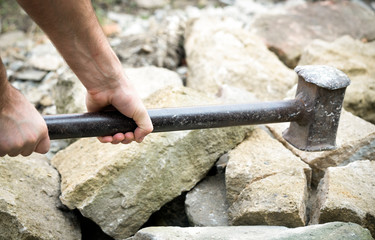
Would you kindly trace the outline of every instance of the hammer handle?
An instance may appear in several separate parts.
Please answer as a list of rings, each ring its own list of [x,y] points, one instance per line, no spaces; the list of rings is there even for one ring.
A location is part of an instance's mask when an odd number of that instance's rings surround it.
[[[148,112],[154,127],[154,132],[161,132],[211,128],[259,124],[285,122],[301,120],[304,114],[305,107],[302,101],[295,99],[286,101],[245,104],[214,106],[191,107],[177,108],[151,109]],[[44,116],[49,132],[50,139],[80,138],[85,137],[106,136],[113,135],[120,132],[124,133],[134,131],[137,126],[133,120],[116,111],[108,111],[104,112],[97,112],[78,114],[74,114],[52,115]]]

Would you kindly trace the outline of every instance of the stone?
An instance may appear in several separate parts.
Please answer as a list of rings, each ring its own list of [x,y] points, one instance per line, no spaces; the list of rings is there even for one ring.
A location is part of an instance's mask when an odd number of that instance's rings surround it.
[[[312,217],[312,223],[323,223],[335,221],[351,222],[359,224],[368,229],[369,229],[373,236],[375,236],[375,182],[374,174],[375,168],[375,161],[370,161],[357,161],[342,167],[329,167],[319,185],[317,195],[317,204]]]
[[[26,38],[26,34],[22,31],[9,31],[11,32],[4,33],[0,35],[0,48],[3,49],[14,46],[17,41],[23,40]]]
[[[45,240],[56,239],[79,240],[81,236],[79,224],[73,214],[65,210],[59,199],[60,187],[60,180],[58,172],[49,164],[45,156],[38,154],[33,154],[28,157],[10,157],[6,156],[0,158],[0,239],[8,239],[12,240],[25,239]]]
[[[174,70],[179,66],[183,52],[181,44],[183,40],[184,21],[181,17],[177,16],[170,16],[160,21],[154,19],[150,19],[149,28],[145,31],[136,30],[141,33],[130,34],[120,37],[120,43],[113,47],[115,52],[119,57],[122,63],[128,68],[133,67],[152,66],[162,67]]]
[[[305,226],[307,217],[306,214],[306,206],[308,198],[308,191],[310,183],[311,173],[310,167],[302,161],[280,143],[274,139],[265,131],[258,128],[252,132],[250,136],[243,142],[229,153],[229,161],[226,170],[226,177],[227,199],[230,205],[229,212],[229,220],[232,225],[280,225],[290,227]]]
[[[29,53],[30,56],[27,61],[27,64],[32,67],[39,70],[46,71],[55,71],[59,69],[61,67],[66,65],[62,57],[59,53],[54,46],[51,41],[46,39],[44,43],[36,45]]]
[[[302,54],[298,65],[311,65],[322,64],[332,66],[341,70],[347,74],[351,80],[351,84],[347,89],[344,104],[345,109],[362,118],[375,124],[375,70],[373,66],[375,66],[375,42],[364,43],[349,36],[344,36],[333,42],[328,42],[320,40],[315,40],[305,48]]]
[[[22,80],[33,81],[40,82],[47,73],[47,72],[34,69],[26,69],[19,72],[18,72],[13,75],[15,79]]]
[[[267,126],[277,139],[283,143],[290,150],[313,168],[313,176],[312,181],[315,186],[318,184],[325,171],[328,167],[341,166],[347,165],[348,163],[364,159],[375,159],[375,125],[372,124],[348,112],[343,109],[341,114],[339,126],[337,132],[336,142],[338,146],[336,150],[317,152],[305,152],[297,149],[292,146],[283,139],[282,134],[283,131],[288,128],[289,123],[271,124],[267,125]]]
[[[222,154],[233,148],[243,140],[252,127],[233,127],[225,128],[160,133],[154,133],[147,137],[142,144],[117,145],[103,144],[92,138],[79,140],[57,154],[52,160],[53,165],[57,168],[62,177],[61,198],[62,202],[71,209],[77,208],[84,216],[90,218],[100,226],[104,232],[116,239],[122,239],[133,234],[145,223],[152,213],[182,193],[191,189],[203,178]],[[185,88],[167,88],[156,93],[145,102],[148,108],[172,107],[214,103],[215,101],[201,93]]]
[[[312,40],[317,39],[328,41],[332,41],[344,35],[349,35],[356,39],[367,41],[371,41],[375,39],[375,25],[371,23],[375,22],[375,16],[374,12],[352,1],[318,1],[313,3],[309,2],[303,3],[285,10],[281,13],[260,15],[254,22],[252,26],[257,35],[261,36],[269,48],[278,55],[281,60],[289,67],[294,68],[297,64],[303,50]]]
[[[243,28],[242,23],[229,18],[209,17],[202,17],[191,21],[187,24],[185,36],[185,47],[189,72],[188,70],[187,86],[196,89],[207,92],[213,95],[220,94],[219,92],[223,85],[227,85],[249,91],[254,94],[257,99],[262,100],[279,100],[283,98],[286,91],[296,83],[297,77],[295,73],[280,62],[278,58],[272,52],[271,53],[260,39]]]
[[[228,206],[226,199],[225,182],[225,174],[218,174],[214,176],[209,176],[201,182],[191,191],[187,194],[185,203],[187,215],[192,226],[228,226],[228,218],[227,214]]]
[[[135,4],[136,3],[138,7],[149,9],[160,8],[166,5],[171,1],[168,0],[135,0]]]
[[[192,227],[188,228],[172,227],[155,227],[145,228],[139,231],[134,237],[128,240],[168,240],[172,239],[187,240],[204,240],[209,239],[232,240],[234,239],[239,240],[306,240],[316,239],[335,240],[340,239],[351,240],[355,240],[359,239],[364,240],[373,240],[368,230],[356,224],[352,223],[333,222],[331,223],[294,228],[289,228],[278,226],[241,226],[219,227]]]
[[[237,104],[246,103],[259,102],[259,101],[255,96],[254,94],[244,89],[236,87],[230,86],[225,84],[221,86],[220,86],[219,90],[216,96],[217,96],[220,101],[224,104]]]
[[[61,57],[48,54],[50,55],[36,56],[32,56],[29,60],[29,64],[33,67],[40,70],[47,71],[55,71],[60,67],[63,65]]]
[[[153,66],[147,66],[149,67],[131,68],[126,68],[125,72],[129,79],[132,83],[135,88],[142,99],[145,99],[154,93],[164,88],[171,87],[171,88],[176,87],[181,87],[183,86],[181,78],[179,77],[177,73],[170,70],[164,68],[160,68]]]
[[[142,99],[145,99],[157,91],[164,88],[182,86],[182,81],[179,77],[178,74],[167,69],[154,67],[153,65],[148,67],[132,68],[124,68],[125,73],[128,77],[129,81],[131,82]],[[85,102],[86,94],[86,90],[77,77],[69,70],[60,76],[55,88],[55,99],[58,113],[78,113],[87,111]]]
[[[59,79],[54,87],[54,96],[56,108],[57,113],[61,114],[78,113],[87,112],[86,104],[86,90],[82,83],[81,83],[76,75],[69,69],[59,75]]]

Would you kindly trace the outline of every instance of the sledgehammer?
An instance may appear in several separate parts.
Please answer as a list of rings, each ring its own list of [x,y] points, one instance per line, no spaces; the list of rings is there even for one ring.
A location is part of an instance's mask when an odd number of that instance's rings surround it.
[[[332,67],[317,65],[297,66],[295,70],[299,76],[296,97],[292,100],[246,104],[176,108],[153,109],[147,110],[154,126],[154,132],[160,132],[211,128],[270,123],[291,122],[289,128],[284,131],[283,136],[289,143],[300,150],[309,151],[316,151],[331,150],[336,148],[336,135],[346,87],[350,84],[350,79],[342,72]],[[133,120],[115,111],[77,114],[51,115],[44,117],[48,127],[50,139],[76,138],[113,135],[119,132],[135,131],[136,125]]]

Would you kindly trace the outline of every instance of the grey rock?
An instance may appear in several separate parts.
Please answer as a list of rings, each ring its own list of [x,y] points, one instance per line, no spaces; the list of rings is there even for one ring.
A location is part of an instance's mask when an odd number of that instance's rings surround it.
[[[50,41],[46,42],[46,43],[35,46],[30,52],[30,56],[28,59],[27,64],[34,68],[45,71],[56,71],[56,70],[64,65],[64,61],[60,54],[58,52]]]
[[[375,124],[375,70],[373,66],[375,65],[375,42],[364,43],[349,36],[345,36],[333,42],[329,42],[320,40],[315,40],[304,49],[299,64],[303,65],[308,64],[323,64],[335,67],[341,70],[347,74],[351,80],[351,84],[347,89],[344,104],[345,109],[360,117]]]
[[[47,73],[47,72],[34,69],[26,69],[16,73],[13,75],[15,79],[22,80],[36,81],[37,82],[41,81],[43,78]]]
[[[58,172],[49,164],[47,159],[42,155],[38,154],[34,154],[26,158],[24,157],[0,157],[0,239],[14,240],[23,239],[47,240],[58,239],[76,240],[81,239],[80,227],[73,214],[66,211],[58,198],[60,191],[60,180]]]
[[[375,166],[375,161],[370,161],[357,161],[343,167],[332,167],[328,168],[324,177],[320,183],[318,188],[317,199],[317,203],[313,212],[312,221],[314,223],[323,223],[335,221],[341,221],[357,223],[370,230],[373,236],[375,236],[375,180],[374,176]]]
[[[191,225],[196,226],[228,226],[228,215],[227,211],[229,207],[226,200],[225,179],[225,174],[219,174],[214,176],[209,176],[201,182],[191,191],[187,194],[185,203],[186,207],[186,212],[188,216]]]
[[[135,2],[137,5],[139,7],[151,9],[158,8],[162,7],[166,5],[171,1],[167,0],[135,0]]]
[[[14,46],[17,41],[24,40],[26,37],[25,33],[22,31],[12,31],[0,35],[0,48],[4,49],[10,47]]]
[[[331,240],[335,240],[339,239],[346,240],[355,240],[359,239],[364,240],[373,240],[369,231],[354,223],[349,223],[333,222],[331,223],[295,228],[289,228],[277,226],[242,226],[220,227],[200,227],[190,228],[168,227],[157,227],[145,228],[139,231],[131,240],[172,240],[176,239],[183,240],[205,240],[209,239],[216,240],[295,240],[316,240],[320,239]]]
[[[275,52],[284,63],[290,67],[295,67],[299,59],[304,48],[314,39],[320,39],[328,41],[332,41],[344,35],[349,35],[356,39],[371,41],[375,39],[375,25],[371,23],[375,22],[375,16],[374,12],[351,1],[318,1],[313,3],[304,3],[286,10],[283,13],[262,15],[254,21],[253,26],[257,34],[263,38],[267,46]]]
[[[309,166],[303,162],[276,140],[269,136],[267,132],[261,129],[255,129],[247,139],[229,153],[229,161],[226,170],[226,176],[227,198],[230,205],[229,212],[229,220],[232,225],[281,225],[291,227],[305,226],[307,217],[306,214],[306,206],[308,198],[308,189],[310,184],[311,170]]]
[[[67,70],[59,76],[59,79],[54,87],[54,96],[56,107],[56,111],[60,114],[75,113],[79,113],[86,112],[87,110],[85,102],[86,102],[86,90],[75,74],[71,70]]]
[[[135,34],[127,35],[120,38],[121,43],[114,46],[114,50],[126,67],[133,67],[152,66],[162,67],[170,69],[176,69],[179,65],[182,52],[181,44],[183,36],[184,20],[177,16],[171,16],[159,22],[156,20],[151,21],[150,25],[147,31]]]
[[[78,208],[83,215],[93,220],[109,235],[117,239],[128,237],[136,232],[147,220],[153,212],[182,193],[189,190],[207,174],[219,156],[228,151],[242,141],[251,127],[234,127],[228,128],[186,131],[163,133],[154,133],[147,137],[142,144],[118,145],[110,145],[102,144],[95,139],[82,139],[60,152],[52,159],[52,163],[58,170],[62,177],[62,202],[71,209]],[[203,94],[186,88],[169,88],[152,95],[146,103],[146,107],[173,107],[216,102]]]
[[[263,42],[256,36],[243,28],[243,24],[230,18],[212,17],[203,17],[190,21],[187,25],[185,35],[185,47],[189,69],[187,81],[187,86],[196,89],[207,92],[213,95],[221,94],[219,92],[223,85],[227,85],[248,91],[254,94],[257,99],[264,100],[279,100],[284,97],[285,92],[295,84],[297,79],[296,74],[281,63],[277,57],[267,49]]]

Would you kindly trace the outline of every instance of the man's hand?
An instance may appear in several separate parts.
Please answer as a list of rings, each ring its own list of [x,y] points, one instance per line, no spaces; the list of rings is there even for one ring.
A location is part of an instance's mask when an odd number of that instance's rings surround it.
[[[49,150],[50,142],[47,127],[42,117],[32,104],[30,104],[24,96],[17,90],[12,87],[8,84],[5,88],[1,90],[2,94],[0,102],[0,157],[7,155],[12,156],[16,156],[20,154],[24,156],[27,156],[34,152],[45,154]]]
[[[148,134],[152,132],[153,128],[152,124],[145,107],[134,89],[126,80],[124,74],[118,82],[118,86],[105,89],[100,91],[90,92],[89,90],[86,100],[88,111],[100,111],[102,108],[110,105],[114,107],[120,112],[126,116],[132,118],[138,126],[134,132],[122,133],[118,133],[113,136],[107,136],[98,138],[102,143],[106,143],[110,142],[114,144],[122,143],[127,144],[135,140],[139,143],[143,141],[144,137]]]

